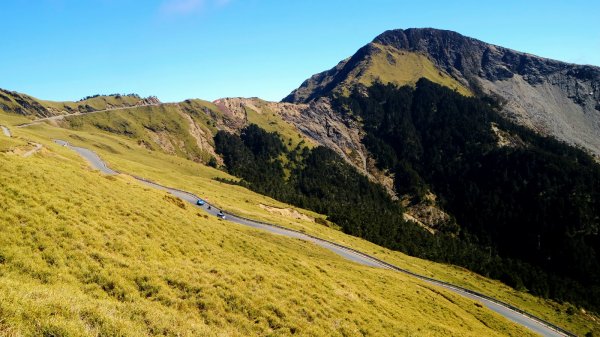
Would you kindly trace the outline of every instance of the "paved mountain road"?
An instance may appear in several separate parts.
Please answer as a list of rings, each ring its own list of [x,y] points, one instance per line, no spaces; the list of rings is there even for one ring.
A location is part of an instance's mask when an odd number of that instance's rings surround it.
[[[420,279],[426,282],[446,289],[462,296],[472,299],[481,303],[491,310],[514,322],[527,328],[543,336],[575,336],[575,335],[507,304],[479,293],[420,275],[408,271],[347,247],[342,246],[335,243],[276,225],[263,223],[226,213],[226,220],[251,227],[268,231],[272,233],[308,241],[330,250],[351,261],[368,266],[389,269],[404,273]],[[81,147],[75,147],[62,140],[54,140],[58,144],[71,148],[83,157],[95,168],[106,174],[113,175],[120,173],[107,167],[100,157],[92,151]],[[142,178],[133,176],[134,178],[147,185],[167,192],[195,205],[199,198],[191,193],[160,185]],[[215,207],[206,203],[201,208],[210,214],[216,216],[219,210]]]
[[[3,134],[7,137],[12,137],[12,135],[10,131],[7,127],[4,126],[0,126],[1,130],[2,128]]]

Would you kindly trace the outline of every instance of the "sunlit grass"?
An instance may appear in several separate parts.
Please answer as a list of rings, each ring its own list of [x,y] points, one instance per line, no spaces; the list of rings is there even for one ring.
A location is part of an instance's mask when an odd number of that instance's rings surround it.
[[[60,102],[35,99],[41,104],[46,107],[59,111],[68,111],[67,109],[77,110],[79,106],[89,106],[96,110],[102,110],[114,107],[131,106],[135,105],[141,99],[133,96],[128,96],[100,96],[91,98],[77,102]]]
[[[399,273],[360,266],[307,242],[282,237],[209,217],[191,205],[184,205],[162,192],[147,187],[126,176],[104,176],[90,169],[73,151],[50,142],[45,136],[57,136],[90,146],[91,138],[67,138],[66,132],[42,126],[15,132],[20,136],[44,144],[45,150],[29,158],[0,153],[0,327],[0,336],[224,336],[274,335],[337,336],[475,336],[530,335],[526,331],[468,300],[432,287]],[[223,174],[174,160],[170,161],[151,152],[149,165],[162,163],[162,167],[149,168],[144,174],[160,175],[161,170],[179,170],[190,179],[194,171],[202,170],[187,187],[196,189],[211,176]],[[136,167],[131,160],[147,155],[146,150],[119,154],[123,146],[115,141],[97,150],[105,157],[114,148],[109,160],[121,158],[119,168],[129,161],[132,168]],[[225,197],[239,191],[226,186],[229,192],[214,197],[220,202],[228,203],[238,199]],[[259,197],[247,191],[246,197]]]
[[[455,90],[461,94],[468,96],[472,95],[470,90],[448,74],[438,69],[428,57],[419,53],[400,50],[390,46],[372,43],[375,52],[370,55],[365,64],[360,66],[358,70],[351,72],[341,85],[340,89],[347,95],[352,83],[360,83],[368,86],[377,81],[384,83],[392,83],[400,86],[405,85],[414,85],[421,78],[425,78],[431,81]]]
[[[293,149],[301,142],[304,141],[304,145],[310,148],[315,147],[312,141],[302,136],[296,128],[291,124],[287,122],[277,113],[273,111],[262,101],[256,98],[253,103],[256,104],[260,111],[256,111],[246,105],[245,110],[247,114],[248,122],[256,125],[269,132],[276,132],[280,134],[283,142],[287,145],[288,148]]]
[[[261,208],[260,204],[283,208],[292,208],[313,218],[325,218],[321,215],[290,206],[252,192],[244,188],[215,181],[214,178],[236,179],[223,172],[178,157],[144,149],[129,139],[102,132],[85,132],[61,129],[44,125],[16,131],[39,142],[44,142],[51,138],[59,138],[67,140],[76,145],[85,146],[99,153],[112,167],[125,172],[148,178],[163,184],[193,192],[226,210],[255,219],[274,223],[311,234],[352,247],[414,272],[446,281],[475,290],[505,301],[567,329],[582,335],[592,330],[600,330],[600,325],[597,317],[586,314],[568,304],[561,304],[535,297],[521,291],[517,291],[498,282],[485,278],[461,268],[415,258],[383,248],[361,239],[344,234],[337,230],[308,221],[284,217]]]

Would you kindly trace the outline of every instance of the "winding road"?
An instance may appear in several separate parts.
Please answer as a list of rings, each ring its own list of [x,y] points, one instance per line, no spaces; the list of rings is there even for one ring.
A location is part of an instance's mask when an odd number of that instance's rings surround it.
[[[12,137],[10,130],[8,128],[4,126],[0,126],[1,130],[2,128],[3,134],[7,137]]]
[[[226,220],[277,234],[308,241],[330,250],[349,260],[363,265],[394,270],[417,278],[426,282],[446,289],[460,295],[479,302],[491,310],[514,322],[527,328],[543,336],[575,336],[575,335],[508,304],[482,294],[460,287],[411,272],[350,248],[303,233],[275,225],[244,218],[230,213],[226,213]],[[202,206],[197,206],[196,201],[200,198],[193,194],[185,191],[164,186],[136,176],[131,176],[139,181],[154,188],[165,191],[199,207],[210,214],[216,216],[219,211],[216,207],[207,203]],[[90,163],[92,167],[112,176],[120,173],[109,168],[96,153],[88,149],[71,145],[67,142],[60,140],[54,140],[58,144],[68,147],[76,152]]]

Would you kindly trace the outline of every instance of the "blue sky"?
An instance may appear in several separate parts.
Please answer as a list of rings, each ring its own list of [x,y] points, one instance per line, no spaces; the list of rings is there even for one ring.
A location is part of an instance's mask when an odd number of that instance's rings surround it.
[[[43,99],[60,100],[74,100],[97,93],[137,93],[144,96],[156,95],[164,101],[177,101],[189,98],[213,99],[231,96],[256,96],[270,100],[280,100],[310,75],[330,68],[387,29],[421,27],[448,29],[492,43],[550,58],[576,63],[600,65],[600,30],[597,23],[600,10],[600,0],[538,1],[485,1],[300,0],[12,0],[3,2],[0,8],[2,39],[0,50],[0,87],[30,94]]]

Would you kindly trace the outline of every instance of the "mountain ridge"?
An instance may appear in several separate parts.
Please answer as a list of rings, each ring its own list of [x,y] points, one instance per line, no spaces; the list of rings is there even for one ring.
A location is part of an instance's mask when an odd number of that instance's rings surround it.
[[[16,114],[36,118],[46,118],[54,116],[78,113],[83,113],[120,108],[159,104],[162,102],[155,96],[151,96],[144,98],[136,94],[121,94],[99,95],[93,95],[85,97],[77,101],[58,101],[42,100],[26,94],[7,90],[0,88],[0,109]]]
[[[366,46],[361,48],[354,56],[341,62],[332,69],[312,76],[283,100],[285,102],[306,102],[319,96],[344,93],[339,87],[341,77],[348,72],[347,66],[355,58],[365,59],[374,43],[392,47],[402,52],[414,53],[426,56],[439,70],[450,75],[453,79],[479,96],[492,96],[501,103],[504,116],[541,134],[553,136],[568,143],[585,148],[596,156],[600,155],[600,67],[588,65],[578,65],[541,57],[484,42],[452,31],[429,28],[413,28],[409,29],[388,30],[378,36]],[[400,85],[413,83],[395,83]]]

